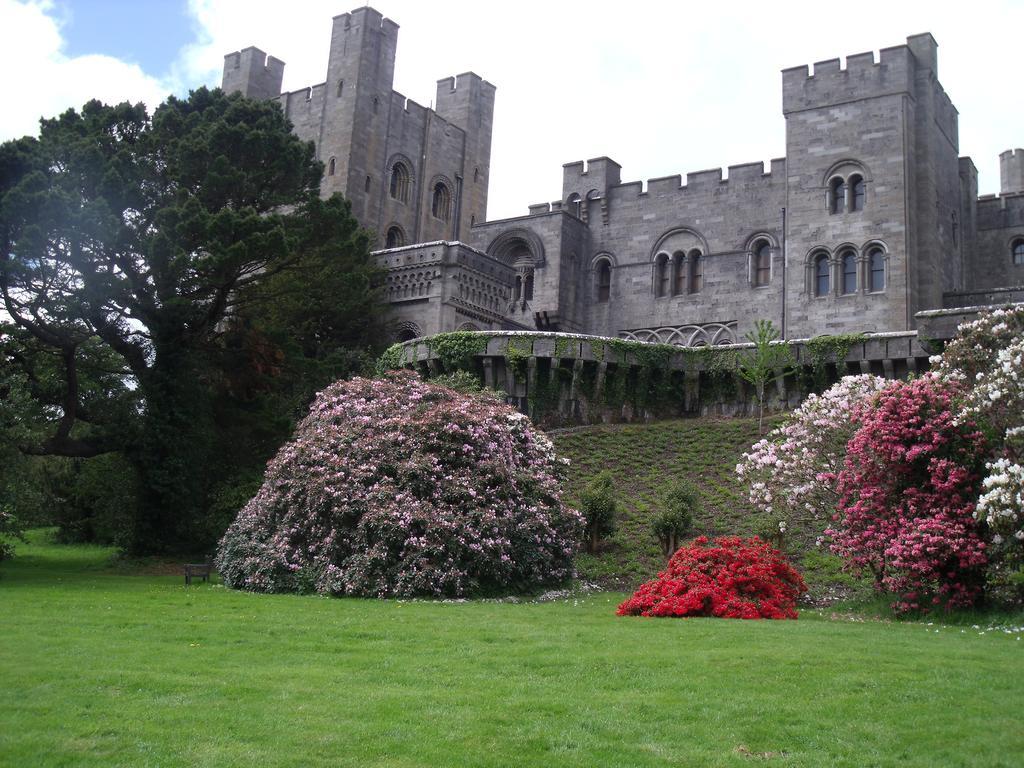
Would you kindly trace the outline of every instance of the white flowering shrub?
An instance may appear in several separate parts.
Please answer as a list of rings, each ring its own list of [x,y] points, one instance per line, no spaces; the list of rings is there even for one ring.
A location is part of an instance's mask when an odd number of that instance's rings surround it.
[[[846,376],[821,395],[810,394],[783,424],[753,446],[736,468],[737,475],[749,485],[749,500],[766,516],[777,522],[780,535],[796,521],[826,521],[834,514],[839,495],[836,489],[836,477],[843,465],[847,442],[855,432],[854,414],[887,385],[887,380],[871,375]]]
[[[960,422],[975,421],[986,429],[993,446],[993,457],[985,464],[986,474],[975,512],[976,519],[986,522],[993,535],[994,554],[1015,562],[1024,558],[1024,305],[998,309],[982,314],[975,320],[962,325],[937,362],[936,370],[942,375],[962,380],[965,390],[957,417]]]
[[[242,510],[221,541],[216,564],[228,586],[262,592],[309,591],[332,595],[389,596],[458,596],[484,591],[515,589],[570,578],[573,556],[584,526],[580,514],[560,501],[565,464],[555,456],[552,443],[522,415],[489,395],[460,393],[422,380],[408,372],[396,372],[378,380],[357,379],[334,384],[321,393],[289,442],[269,464],[261,490]]]

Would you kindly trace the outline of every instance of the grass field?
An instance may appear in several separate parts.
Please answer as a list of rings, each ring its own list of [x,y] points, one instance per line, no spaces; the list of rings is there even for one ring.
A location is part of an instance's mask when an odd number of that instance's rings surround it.
[[[180,576],[109,564],[110,549],[50,545],[39,531],[0,572],[0,766],[582,766],[887,766],[1018,766],[1024,763],[1024,645],[1019,632],[864,621],[838,621],[807,613],[795,622],[615,618],[616,593],[539,604],[366,601],[235,593],[218,586],[183,587]]]

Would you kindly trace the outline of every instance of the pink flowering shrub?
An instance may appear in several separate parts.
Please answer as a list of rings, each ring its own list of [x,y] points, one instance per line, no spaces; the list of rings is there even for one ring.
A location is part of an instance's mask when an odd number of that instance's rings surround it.
[[[784,424],[753,445],[736,468],[737,476],[748,485],[750,502],[779,525],[782,532],[802,523],[820,521],[819,533],[833,513],[840,497],[835,484],[845,456],[847,443],[857,429],[854,417],[889,383],[884,379],[870,375],[846,376],[824,393],[809,395],[797,410],[791,413]]]
[[[380,380],[357,379],[336,383],[321,392],[293,438],[269,464],[262,488],[237,516],[220,543],[217,564],[226,584],[235,588],[268,592],[312,590],[322,594],[374,596],[459,596],[483,590],[500,590],[562,580],[571,576],[574,550],[582,531],[582,518],[560,500],[565,464],[555,456],[552,443],[522,415],[490,396],[464,394],[420,380],[409,372],[395,372]]]
[[[953,400],[958,393],[957,385],[932,374],[909,382],[893,381],[876,397],[871,408],[861,410],[854,416],[859,428],[849,442],[837,485],[840,497],[831,535],[833,552],[845,557],[854,568],[871,570],[879,587],[899,595],[896,610],[927,610],[934,605],[951,607],[971,605],[979,594],[987,558],[985,543],[974,515],[981,479],[978,471],[985,455],[985,439],[972,423],[956,423]]]

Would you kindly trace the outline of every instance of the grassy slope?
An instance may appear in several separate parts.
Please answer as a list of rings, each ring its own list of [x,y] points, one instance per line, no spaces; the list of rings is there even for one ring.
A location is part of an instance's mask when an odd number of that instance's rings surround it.
[[[185,589],[179,577],[132,575],[104,568],[108,550],[35,544],[0,567],[0,766],[573,766],[746,765],[766,759],[779,766],[1011,766],[1024,760],[1022,643],[1010,634],[873,622],[835,622],[807,613],[797,622],[619,619],[612,614],[619,594],[544,604],[387,602],[233,593],[209,584]]]
[[[694,535],[754,534],[758,526],[757,514],[747,501],[746,490],[735,478],[735,467],[742,455],[759,437],[756,419],[691,419],[631,425],[607,425],[553,434],[559,454],[571,460],[568,494],[572,502],[590,478],[602,470],[610,471],[616,479],[622,511],[617,532],[606,543],[598,557],[583,556],[577,563],[582,577],[628,587],[653,576],[665,564],[658,542],[650,528],[650,518],[659,505],[660,492],[672,478],[687,478],[701,494],[705,509],[695,518]],[[798,553],[813,534],[792,532],[790,545]]]

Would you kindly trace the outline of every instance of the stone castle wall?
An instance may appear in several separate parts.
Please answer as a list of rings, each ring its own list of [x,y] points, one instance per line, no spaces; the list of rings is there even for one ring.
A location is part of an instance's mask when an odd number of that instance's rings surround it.
[[[937,44],[930,34],[913,35],[902,45],[782,71],[782,110],[786,125],[786,158],[730,167],[623,183],[620,165],[606,156],[564,165],[560,200],[530,206],[526,216],[486,222],[495,87],[471,72],[438,81],[436,109],[427,109],[392,90],[398,26],[370,7],[334,17],[326,82],[296,92],[279,94],[284,63],[252,47],[225,57],[224,88],[260,98],[277,98],[300,136],[314,143],[326,168],[322,193],[342,192],[363,225],[376,231],[388,277],[386,289],[399,334],[508,327],[587,333],[613,337],[732,343],[742,338],[758,319],[769,319],[790,338],[830,334],[911,331],[918,312],[952,306],[959,300],[1004,296],[1001,290],[1024,285],[1024,264],[1014,264],[1011,251],[1024,233],[1024,149],[1002,153],[1002,196],[978,199],[976,170],[969,158],[959,158],[957,111],[938,80]],[[392,177],[399,166],[408,176],[397,188]]]

